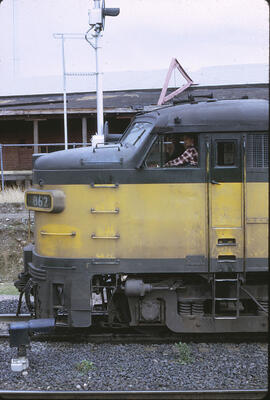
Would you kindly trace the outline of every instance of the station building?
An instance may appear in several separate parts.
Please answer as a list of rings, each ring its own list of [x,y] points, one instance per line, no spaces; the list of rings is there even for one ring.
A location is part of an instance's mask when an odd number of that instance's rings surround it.
[[[44,153],[64,149],[63,94],[37,94],[39,95],[0,96],[0,143],[2,147],[2,157],[5,184],[15,183],[19,184],[23,182],[29,184],[31,180],[32,154],[40,152]],[[136,113],[156,109],[161,89],[141,89],[139,90],[117,90],[104,92],[104,120],[108,122],[109,134],[116,134],[123,133]],[[91,138],[96,132],[96,92],[91,92],[67,94],[68,136],[69,148],[90,144]],[[216,99],[239,99],[243,98],[264,99],[269,99],[268,83],[255,83],[255,84],[191,86],[164,106],[175,102],[196,101]],[[167,90],[168,94],[177,88],[171,88]]]

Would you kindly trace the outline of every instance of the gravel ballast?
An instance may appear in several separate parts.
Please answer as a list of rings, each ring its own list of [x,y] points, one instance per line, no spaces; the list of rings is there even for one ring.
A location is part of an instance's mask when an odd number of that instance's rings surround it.
[[[262,389],[267,388],[267,344],[251,344],[193,343],[188,344],[191,359],[185,364],[180,364],[177,346],[171,344],[155,344],[151,345],[135,344],[99,344],[79,343],[73,344],[65,342],[55,343],[33,342],[28,355],[30,365],[27,372],[12,372],[10,368],[11,358],[16,356],[16,349],[9,347],[8,340],[0,340],[0,347],[1,356],[0,365],[0,389],[8,390],[113,390],[194,390],[231,389]],[[84,370],[78,370],[84,363],[89,367]]]
[[[108,390],[114,391],[125,390],[198,390],[231,389],[266,389],[268,382],[268,345],[264,343],[189,343],[178,346],[174,344],[96,344],[83,341],[78,343],[60,342],[45,342],[33,341],[28,351],[29,367],[27,371],[21,372],[12,372],[10,366],[11,358],[16,356],[17,348],[10,348],[8,339],[0,339],[0,390],[75,390],[97,391]],[[0,312],[15,312],[17,305],[16,297],[0,297]],[[180,354],[183,350],[182,359]]]
[[[0,312],[1,314],[5,314],[12,313],[12,314],[17,312],[18,302],[18,296],[0,295]],[[28,313],[30,313],[29,312],[26,305],[24,300],[22,301],[21,310],[21,314]]]

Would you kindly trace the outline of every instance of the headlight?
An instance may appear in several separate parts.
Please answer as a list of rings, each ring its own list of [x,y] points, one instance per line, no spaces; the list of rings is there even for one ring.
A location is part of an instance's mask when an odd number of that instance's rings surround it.
[[[25,190],[25,206],[28,210],[58,213],[64,210],[65,204],[65,197],[64,193],[59,190],[30,190]]]

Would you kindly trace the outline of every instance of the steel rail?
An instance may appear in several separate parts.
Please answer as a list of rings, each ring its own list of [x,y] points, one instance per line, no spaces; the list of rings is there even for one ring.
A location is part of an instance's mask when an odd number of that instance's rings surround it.
[[[6,322],[10,323],[11,322],[26,321],[30,319],[31,319],[31,315],[27,313],[28,314],[19,314],[18,316],[14,313],[9,313],[5,314],[0,314],[0,323],[4,323]]]
[[[209,342],[213,343],[227,342],[240,343],[244,341],[249,342],[265,342],[269,339],[266,333],[258,333],[254,334],[246,333],[213,333],[209,334],[205,333],[185,333],[176,333],[165,330],[155,331],[153,335],[153,330],[133,330],[130,328],[120,329],[86,328],[69,328],[58,321],[54,331],[49,334],[41,333],[36,333],[32,338],[33,341],[64,341],[68,340],[71,344],[75,338],[76,341],[81,338],[81,340],[87,340],[91,343],[115,343],[151,343],[155,344],[174,343],[179,341],[194,342]],[[13,322],[27,321],[34,318],[29,314],[21,314],[17,317],[16,314],[0,314],[0,338],[9,338],[9,324]]]
[[[39,333],[35,333],[31,340],[36,341],[48,342],[55,341],[61,342],[62,341],[67,341],[72,344],[75,339],[76,343],[79,340],[90,343],[101,344],[109,343],[110,344],[173,344],[180,341],[201,343],[205,342],[206,340],[211,343],[239,343],[248,341],[250,343],[263,343],[267,342],[267,337],[256,338],[255,335],[253,338],[247,337],[246,340],[238,338],[228,338],[224,340],[213,338],[208,339],[206,338],[194,338],[194,336],[189,337],[180,335],[177,337],[162,337],[130,335],[100,334],[91,334],[63,335],[53,333],[47,334]],[[0,328],[0,338],[9,338],[8,326],[4,330]]]
[[[15,315],[17,314],[0,314],[0,338],[5,338],[9,337],[9,324],[13,322],[26,321],[30,320],[31,319],[31,315],[29,314],[21,314],[18,316]]]
[[[0,396],[2,400],[16,399],[39,400],[53,400],[84,399],[107,400],[119,400],[123,399],[132,400],[154,399],[163,400],[230,400],[253,400],[262,399],[267,395],[268,391],[265,389],[248,389],[244,390],[208,390],[176,391],[14,391],[12,390],[0,391]]]

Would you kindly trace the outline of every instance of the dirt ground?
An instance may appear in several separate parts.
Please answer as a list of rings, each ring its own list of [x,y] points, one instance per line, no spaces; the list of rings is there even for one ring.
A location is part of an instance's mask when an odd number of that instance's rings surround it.
[[[9,203],[0,204],[0,282],[11,282],[16,280],[18,273],[22,271],[23,267],[23,247],[32,241],[33,237],[33,216],[30,215],[30,233],[28,225],[29,216],[29,212],[25,210],[24,204],[18,203],[7,204]]]

